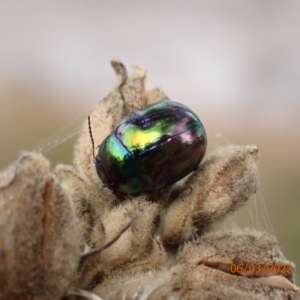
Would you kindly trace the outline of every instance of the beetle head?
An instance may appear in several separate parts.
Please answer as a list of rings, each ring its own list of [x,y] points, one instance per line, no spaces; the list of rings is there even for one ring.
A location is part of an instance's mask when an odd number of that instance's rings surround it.
[[[95,167],[96,165],[96,170],[98,175],[102,181],[102,182],[105,187],[112,188],[114,184],[111,181],[107,175],[103,167],[103,165],[100,157],[97,155],[94,159]]]

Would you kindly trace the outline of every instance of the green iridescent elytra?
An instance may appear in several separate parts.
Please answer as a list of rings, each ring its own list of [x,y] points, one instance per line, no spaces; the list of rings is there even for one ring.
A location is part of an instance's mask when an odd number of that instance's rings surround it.
[[[196,169],[206,153],[207,140],[205,130],[201,122],[195,113],[183,104],[171,101],[166,99],[166,100],[151,105],[136,111],[123,119],[120,123],[102,143],[99,147],[99,151],[95,161],[97,173],[104,185],[110,188],[115,189],[121,192],[131,194],[156,190],[165,187],[178,181]]]

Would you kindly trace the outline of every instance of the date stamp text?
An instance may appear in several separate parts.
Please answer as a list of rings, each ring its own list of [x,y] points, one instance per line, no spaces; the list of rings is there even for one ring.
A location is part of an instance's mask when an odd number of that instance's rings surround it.
[[[253,276],[258,275],[256,276],[267,275],[285,275],[292,274],[293,270],[293,265],[291,264],[277,264],[275,263],[269,264],[253,263],[237,264],[234,263],[230,264],[230,273],[240,275],[247,273],[253,275]]]

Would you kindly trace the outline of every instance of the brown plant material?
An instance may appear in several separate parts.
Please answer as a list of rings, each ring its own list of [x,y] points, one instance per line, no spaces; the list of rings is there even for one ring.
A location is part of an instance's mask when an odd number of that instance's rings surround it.
[[[23,153],[19,159],[0,179],[0,299],[59,299],[64,295],[76,276],[76,271],[81,252],[82,242],[82,234],[74,210],[73,204],[68,196],[60,186],[54,175],[49,172],[49,162],[38,153]]]
[[[174,201],[168,210],[162,222],[162,238],[165,242],[178,245],[198,234],[201,229],[213,222],[217,221],[245,204],[249,197],[255,193],[257,188],[257,168],[256,164],[258,157],[258,150],[256,146],[229,146],[220,149],[211,155],[186,182],[185,189],[183,193]]]
[[[101,251],[94,251],[84,261],[81,268],[81,272],[82,276],[78,279],[78,286],[82,288],[86,288],[90,289],[98,284],[98,282],[103,280],[103,277],[110,275],[112,272],[117,271],[130,269],[131,271],[138,270],[147,270],[163,264],[166,259],[165,252],[158,238],[154,238],[154,221],[158,214],[158,205],[154,203],[143,201],[129,200],[117,207],[103,217],[99,226],[95,226],[95,230],[92,237],[95,249],[101,249]],[[106,249],[102,248],[111,241],[116,241]]]
[[[237,273],[230,272],[230,265],[235,266],[238,255],[241,259],[251,260],[256,267],[263,262],[267,264],[291,264],[284,257],[277,244],[275,238],[266,233],[261,233],[249,229],[224,232],[215,232],[206,234],[198,239],[198,241],[186,244],[178,254],[171,266],[145,273],[132,275],[124,273],[116,277],[109,278],[94,289],[95,293],[106,299],[148,299],[261,299],[299,299],[299,288],[281,274],[273,273],[266,277],[263,273],[261,277],[247,276]],[[118,286],[120,289],[111,289],[112,286]]]
[[[99,222],[101,225],[101,217],[107,213],[113,206],[116,202],[116,200],[106,188],[101,195],[102,201],[99,201],[99,196],[84,182],[82,178],[78,176],[74,168],[70,166],[59,165],[55,168],[54,173],[57,177],[62,187],[69,192],[71,198],[75,204],[76,214],[83,222],[84,226],[84,232],[85,241],[88,246],[93,247],[93,243],[91,240],[91,235],[95,226],[99,226]]]
[[[245,204],[257,188],[257,170],[258,150],[256,146],[230,146],[219,149],[206,158],[195,172],[174,186],[151,193],[132,196],[119,194],[104,187],[97,175],[93,160],[94,154],[88,125],[86,121],[75,148],[74,167],[61,165],[57,166],[52,174],[49,170],[49,163],[38,153],[25,153],[15,164],[0,176],[0,299],[69,299],[220,299],[300,299],[298,287],[294,285],[294,265],[286,259],[280,250],[275,238],[268,234],[251,230],[211,231],[211,226]],[[160,101],[166,97],[159,88],[149,91],[145,89],[146,71],[142,66],[136,65],[134,74],[128,76],[125,66],[118,60],[113,60],[112,65],[120,80],[116,87],[97,105],[90,115],[91,127],[96,147],[109,134],[125,115],[150,103]]]
[[[142,66],[138,64],[135,65],[135,72],[127,79],[127,72],[123,64],[117,60],[112,60],[112,65],[117,74],[121,77],[120,83],[103,99],[98,104],[93,110],[90,115],[91,124],[93,132],[93,137],[96,145],[100,145],[104,138],[109,135],[114,128],[124,116],[146,105],[151,102],[156,102],[163,99],[163,93],[158,88],[152,91],[146,92],[145,89],[146,69]],[[95,166],[93,162],[93,157],[91,140],[87,122],[87,120],[83,127],[76,146],[74,156],[74,164],[78,172],[78,173],[93,190],[101,194],[103,190],[102,186],[99,182],[99,178],[95,170]]]

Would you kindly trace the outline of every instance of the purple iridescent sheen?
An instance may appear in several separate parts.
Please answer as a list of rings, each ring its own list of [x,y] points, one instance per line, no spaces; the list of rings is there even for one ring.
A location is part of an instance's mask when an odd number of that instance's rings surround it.
[[[207,140],[205,130],[201,122],[194,112],[182,104],[167,100],[153,104],[135,112],[123,119],[120,123],[102,143],[99,148],[99,152],[96,158],[96,168],[99,176],[105,185],[120,192],[133,194],[135,193],[151,191],[163,188],[176,182],[184,177],[196,169],[206,153]]]

